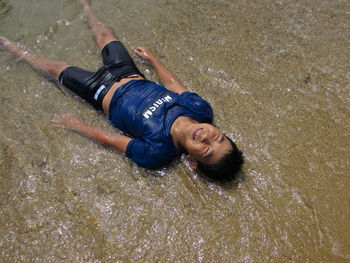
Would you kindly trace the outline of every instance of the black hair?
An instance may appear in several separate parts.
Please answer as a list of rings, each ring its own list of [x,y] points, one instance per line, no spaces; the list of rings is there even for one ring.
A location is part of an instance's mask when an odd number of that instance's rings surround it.
[[[217,181],[223,182],[227,182],[231,181],[235,179],[237,174],[241,169],[244,162],[244,157],[241,151],[237,147],[235,143],[229,138],[225,134],[225,136],[229,141],[233,149],[223,156],[218,162],[214,164],[210,164],[202,163],[198,161],[198,168],[202,173],[208,177]]]

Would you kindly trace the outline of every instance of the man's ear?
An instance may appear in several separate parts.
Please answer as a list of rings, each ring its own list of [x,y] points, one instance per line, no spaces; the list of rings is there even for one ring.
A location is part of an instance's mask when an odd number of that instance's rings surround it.
[[[198,162],[191,157],[190,155],[186,155],[186,159],[188,160],[189,164],[192,169],[196,170],[198,166]]]

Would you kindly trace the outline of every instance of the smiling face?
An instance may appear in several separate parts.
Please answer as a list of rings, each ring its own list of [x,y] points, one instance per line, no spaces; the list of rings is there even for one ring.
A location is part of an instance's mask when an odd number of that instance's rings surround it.
[[[210,164],[214,164],[218,162],[223,156],[232,150],[232,146],[230,142],[222,132],[214,126],[206,123],[194,123],[188,126],[186,130],[183,146],[194,161],[198,161],[202,163]]]

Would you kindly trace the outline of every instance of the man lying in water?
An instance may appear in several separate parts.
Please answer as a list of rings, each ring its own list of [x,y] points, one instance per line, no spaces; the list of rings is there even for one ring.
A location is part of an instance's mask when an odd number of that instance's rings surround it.
[[[85,124],[72,115],[64,115],[53,120],[57,125],[74,131],[103,143],[114,147],[124,153],[138,165],[150,169],[157,169],[163,167],[182,154],[186,154],[190,165],[194,169],[198,169],[210,178],[222,181],[228,181],[234,178],[235,174],[240,170],[243,163],[243,156],[233,141],[211,124],[213,116],[212,108],[208,103],[196,94],[188,91],[178,80],[150,51],[143,47],[137,47],[134,51],[138,56],[152,64],[160,81],[164,87],[146,79],[136,66],[124,46],[111,31],[95,16],[90,7],[88,0],[81,0],[85,16],[98,44],[102,51],[103,66],[95,72],[89,72],[61,61],[54,61],[31,53],[5,38],[0,37],[0,46],[28,62],[35,69],[59,82],[108,116],[113,125],[126,135],[111,134],[98,128]]]

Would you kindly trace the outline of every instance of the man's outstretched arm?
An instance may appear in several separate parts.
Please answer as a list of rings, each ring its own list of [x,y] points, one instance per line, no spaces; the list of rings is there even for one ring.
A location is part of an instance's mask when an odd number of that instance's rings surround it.
[[[187,91],[187,90],[180,82],[172,72],[156,57],[147,49],[143,47],[137,47],[134,51],[138,56],[147,61],[151,63],[154,68],[155,68],[157,76],[162,84],[168,89],[173,92],[177,93],[181,93]]]
[[[131,138],[123,135],[110,133],[99,128],[94,127],[84,123],[72,115],[67,114],[67,115],[60,116],[54,119],[53,121],[56,125],[60,127],[69,129],[74,131],[85,136],[96,140],[104,144],[114,147],[125,154],[128,143],[131,139]]]

